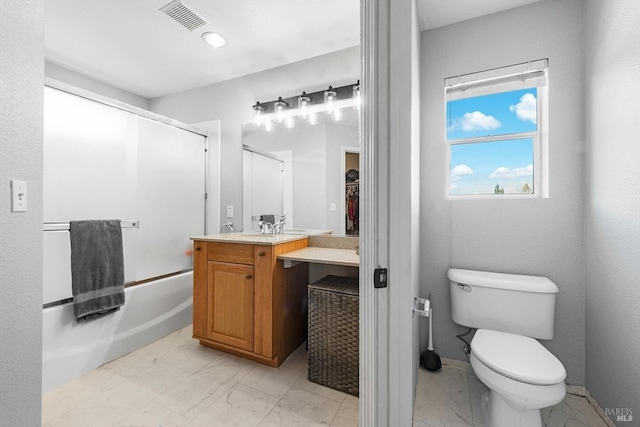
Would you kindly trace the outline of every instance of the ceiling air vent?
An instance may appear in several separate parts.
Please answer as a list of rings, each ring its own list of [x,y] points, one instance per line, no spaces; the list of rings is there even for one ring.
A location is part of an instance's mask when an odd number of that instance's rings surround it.
[[[162,12],[166,14],[171,18],[189,30],[192,31],[203,26],[208,23],[203,18],[182,0],[175,0],[159,9]]]

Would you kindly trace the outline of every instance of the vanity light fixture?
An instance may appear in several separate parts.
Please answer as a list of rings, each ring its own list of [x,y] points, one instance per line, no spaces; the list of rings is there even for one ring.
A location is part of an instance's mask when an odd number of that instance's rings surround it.
[[[218,48],[222,47],[226,45],[226,40],[220,34],[213,32],[206,32],[202,34],[202,40],[207,44],[214,47]]]
[[[357,109],[360,102],[360,87],[359,82],[339,87],[328,86],[328,89],[308,93],[303,91],[301,95],[286,97],[279,96],[277,100],[262,103],[258,102],[252,106],[254,113],[254,122],[256,126],[264,126],[268,131],[278,124],[288,128],[295,128],[295,119],[298,117],[311,125],[318,124],[318,114],[324,112],[330,116],[332,120],[337,121],[342,120],[343,116],[342,109],[350,107]]]
[[[337,95],[336,91],[333,90],[332,86],[329,86],[328,91],[327,89],[324,93],[324,99],[325,113],[329,114],[333,114],[335,107],[335,103],[337,99]]]
[[[311,101],[310,97],[303,91],[302,95],[298,98],[298,108],[299,112],[298,114],[301,119],[307,119],[309,113],[308,111]]]
[[[287,107],[287,103],[281,98],[280,96],[276,102],[275,101],[274,108],[276,116],[276,120],[280,123],[282,123],[285,117],[285,111]]]
[[[254,122],[256,126],[260,126],[263,122],[263,116],[264,108],[258,100],[255,105],[252,107],[254,111]]]

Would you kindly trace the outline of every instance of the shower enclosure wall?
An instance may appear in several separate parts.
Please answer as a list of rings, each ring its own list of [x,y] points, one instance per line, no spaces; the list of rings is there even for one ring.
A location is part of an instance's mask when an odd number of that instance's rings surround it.
[[[45,93],[43,233],[44,245],[43,310],[43,393],[105,363],[188,325],[192,315],[192,261],[190,236],[206,234],[207,137],[200,131],[132,107],[107,100],[49,81]],[[89,219],[122,219],[125,266],[125,304],[118,312],[90,322],[77,324],[73,316],[68,221]]]

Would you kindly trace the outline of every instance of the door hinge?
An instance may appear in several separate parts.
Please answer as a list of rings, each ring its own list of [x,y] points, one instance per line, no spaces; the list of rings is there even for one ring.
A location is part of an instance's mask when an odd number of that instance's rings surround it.
[[[374,270],[374,287],[377,288],[386,288],[387,286],[387,269],[385,268],[378,268]]]

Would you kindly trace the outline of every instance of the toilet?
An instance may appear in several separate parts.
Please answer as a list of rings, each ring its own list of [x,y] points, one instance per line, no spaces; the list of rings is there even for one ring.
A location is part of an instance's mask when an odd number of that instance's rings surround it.
[[[459,269],[449,269],[448,276],[450,283],[452,317],[455,323],[477,330],[471,342],[470,362],[475,374],[490,390],[481,397],[487,427],[542,427],[540,409],[555,405],[563,400],[566,393],[565,379],[566,371],[562,363],[536,339],[552,339],[555,313],[555,302],[558,286],[546,277],[498,273]]]

